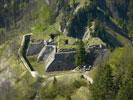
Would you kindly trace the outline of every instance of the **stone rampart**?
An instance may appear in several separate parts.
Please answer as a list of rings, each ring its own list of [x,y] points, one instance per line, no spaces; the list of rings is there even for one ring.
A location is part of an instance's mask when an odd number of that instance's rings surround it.
[[[39,53],[45,45],[46,45],[44,41],[40,41],[42,42],[35,43],[31,43],[28,48],[27,52],[27,56],[31,56],[39,54]]]
[[[75,68],[74,63],[74,61],[75,51],[73,52],[63,52],[57,53],[55,54],[55,58],[53,62],[48,66],[50,67],[47,67],[46,71],[50,72],[51,71],[58,71],[67,70],[71,70]]]

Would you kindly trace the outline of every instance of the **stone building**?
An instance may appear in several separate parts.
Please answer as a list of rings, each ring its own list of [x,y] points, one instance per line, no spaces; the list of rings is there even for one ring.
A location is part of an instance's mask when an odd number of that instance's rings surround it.
[[[56,43],[54,44],[47,43],[46,41],[40,41],[42,42],[34,43],[30,43],[29,47],[27,51],[27,56],[33,56],[37,57],[37,61],[39,62],[43,62],[44,63],[45,71],[49,71],[47,72],[54,71],[69,70],[71,70],[75,68],[74,64],[74,60],[75,50],[65,51],[64,52],[62,51],[60,52],[59,50],[57,53],[57,47]]]
[[[31,42],[30,39],[31,35],[25,35],[23,38],[22,43],[22,47],[21,45],[20,50],[24,52],[18,52],[22,60],[26,66],[26,68],[30,70],[30,72],[34,71],[30,63],[27,58],[28,57],[33,56],[31,57],[36,57],[37,59],[36,61],[44,64],[44,66],[41,66],[45,68],[45,71],[49,71],[47,72],[54,71],[58,71],[71,70],[75,68],[76,66],[74,64],[74,57],[76,53],[76,52],[75,48],[67,49],[57,50],[57,43],[53,42],[55,41],[48,42],[50,41],[40,40],[37,42]],[[86,62],[86,66],[95,66],[103,61],[104,57],[105,58],[107,57],[105,56],[109,54],[108,51],[105,46],[101,45],[91,45],[93,46],[89,46],[87,50]]]

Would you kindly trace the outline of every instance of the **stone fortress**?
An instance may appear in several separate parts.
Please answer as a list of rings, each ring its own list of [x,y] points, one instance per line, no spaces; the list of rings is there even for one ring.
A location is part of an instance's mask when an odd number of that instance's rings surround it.
[[[33,34],[26,34],[28,35],[24,35],[22,40],[20,48],[18,53],[21,60],[26,68],[31,74],[34,77],[38,77],[39,75],[39,74],[33,67],[30,63],[28,59],[28,57],[36,57],[36,61],[39,63],[40,62],[42,63],[43,61],[44,66],[41,67],[44,67],[46,72],[58,71],[73,70],[76,66],[74,64],[74,59],[76,52],[76,50],[74,49],[67,49],[61,50],[57,49],[58,44],[52,40],[48,41],[42,40],[37,41],[39,42],[31,42],[31,35]],[[89,53],[87,53],[86,64],[86,69],[89,66],[90,69],[90,66],[95,66],[103,61],[103,59],[106,59],[109,53],[106,47],[105,47],[101,45],[94,45],[94,46],[88,48]]]
[[[57,50],[57,43],[52,42],[54,41],[48,42],[44,40],[42,40],[40,41],[35,43],[35,42],[29,44],[29,46],[27,50],[27,54],[25,54],[29,57],[30,56],[35,56],[37,58],[37,62],[43,62],[44,64],[45,70],[48,71],[57,71],[66,70],[70,70],[75,68],[74,63],[74,56],[76,51],[73,49],[74,50],[69,50],[61,51]]]

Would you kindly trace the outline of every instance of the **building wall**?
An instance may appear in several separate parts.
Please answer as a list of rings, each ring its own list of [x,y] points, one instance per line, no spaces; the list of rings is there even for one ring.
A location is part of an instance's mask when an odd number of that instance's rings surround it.
[[[42,41],[38,43],[31,43],[28,48],[27,53],[26,55],[29,56],[31,56],[39,54],[39,53],[45,45],[43,41]]]
[[[63,53],[59,52],[61,53],[56,53],[55,55],[55,59],[49,66],[49,67],[45,70],[49,72],[52,71],[58,71],[67,70],[71,70],[75,68],[74,64],[74,60],[75,52],[61,52]]]

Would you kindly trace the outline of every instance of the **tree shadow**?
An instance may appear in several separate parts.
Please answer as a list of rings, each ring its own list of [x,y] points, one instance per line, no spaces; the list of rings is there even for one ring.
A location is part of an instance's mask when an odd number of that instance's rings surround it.
[[[110,17],[108,16],[111,15],[112,17],[112,13],[108,7],[107,8],[106,1],[104,0],[98,0],[97,3],[98,7],[102,10],[100,11],[99,9],[97,17],[99,18],[97,19],[99,19],[105,23],[107,27],[108,27],[117,33],[123,36],[128,39],[129,39],[129,38],[126,32],[112,21],[110,18],[106,18],[108,17]],[[105,14],[106,13],[108,13],[109,14],[107,17]],[[126,13],[125,14],[125,19],[126,17]],[[102,12],[103,9],[104,12]],[[123,11],[127,12],[125,10]],[[126,5],[128,4],[127,2]],[[119,10],[118,13],[119,15]]]
[[[114,48],[123,46],[123,45],[119,40],[118,42],[117,38],[106,31],[105,30],[104,37],[101,35],[99,37],[102,41],[106,43],[108,47],[110,47]]]
[[[119,25],[117,25],[109,19],[106,19],[105,23],[106,21],[106,24],[107,28],[108,27],[120,35],[124,36],[125,38],[129,39],[128,35],[125,33],[127,32],[125,32],[119,27],[117,26]]]

